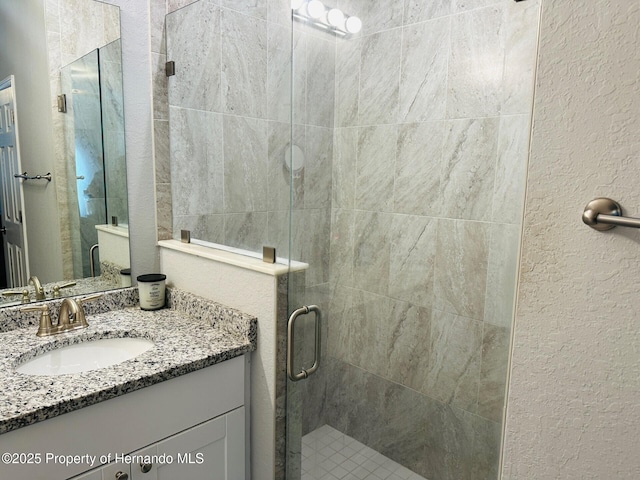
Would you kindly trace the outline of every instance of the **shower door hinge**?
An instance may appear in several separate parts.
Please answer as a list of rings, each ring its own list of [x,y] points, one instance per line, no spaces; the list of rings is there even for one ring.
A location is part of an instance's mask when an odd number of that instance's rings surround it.
[[[57,104],[58,112],[63,113],[67,113],[67,111],[66,94],[62,94],[57,96]]]
[[[175,74],[175,62],[173,61],[167,61],[165,65],[165,73],[167,77],[176,75]]]

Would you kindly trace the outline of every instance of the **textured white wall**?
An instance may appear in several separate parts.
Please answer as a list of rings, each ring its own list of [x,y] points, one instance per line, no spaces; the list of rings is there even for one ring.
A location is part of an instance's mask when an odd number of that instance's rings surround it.
[[[603,479],[640,478],[640,333],[640,231],[619,228],[602,234],[582,224],[580,217],[585,204],[596,196],[608,196],[620,202],[628,215],[640,215],[640,44],[640,2],[621,1],[562,2],[543,0],[538,74],[519,287],[505,437],[503,479]]]

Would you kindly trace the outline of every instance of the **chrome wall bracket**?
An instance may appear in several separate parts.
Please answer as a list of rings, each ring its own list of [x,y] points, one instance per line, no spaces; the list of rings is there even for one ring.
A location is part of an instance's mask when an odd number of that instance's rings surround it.
[[[287,376],[291,381],[296,382],[307,378],[318,370],[319,366],[320,348],[321,348],[320,337],[321,313],[319,307],[314,304],[309,306],[304,306],[295,310],[291,315],[288,321],[287,354]],[[314,358],[314,362],[310,368],[303,368],[299,373],[294,373],[294,352],[295,338],[294,331],[296,318],[309,313],[313,311],[315,315],[314,326],[315,339]]]
[[[622,216],[622,209],[620,205],[612,199],[603,197],[599,197],[588,203],[583,213],[582,218],[583,222],[595,230],[602,231],[610,230],[616,226],[621,226],[633,228],[640,228],[640,218],[626,217]]]

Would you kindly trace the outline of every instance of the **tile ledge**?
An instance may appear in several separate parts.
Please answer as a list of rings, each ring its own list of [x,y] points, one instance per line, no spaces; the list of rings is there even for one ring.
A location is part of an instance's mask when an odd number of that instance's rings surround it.
[[[191,243],[183,243],[177,240],[162,240],[157,243],[158,247],[181,252],[186,254],[208,259],[273,276],[278,276],[292,272],[300,271],[308,269],[309,265],[305,263],[296,261],[291,261],[291,265],[279,263],[271,264],[263,262],[261,259],[239,253],[228,251],[213,247],[198,245]]]

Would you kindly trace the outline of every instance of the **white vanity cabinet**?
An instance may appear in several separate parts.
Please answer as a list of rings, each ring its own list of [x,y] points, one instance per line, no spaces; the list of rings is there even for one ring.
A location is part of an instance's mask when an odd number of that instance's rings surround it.
[[[73,480],[158,480],[167,479],[196,480],[245,480],[245,462],[244,427],[245,409],[241,407],[231,412],[175,435],[124,457],[125,462],[115,462],[74,477]]]
[[[38,465],[2,465],[0,477],[18,480],[48,480],[55,479],[92,480],[116,480],[116,474],[121,471],[120,480],[155,480],[179,478],[183,480],[242,480],[246,478],[247,413],[244,406],[246,391],[245,372],[248,372],[248,359],[242,356],[123,395],[0,435],[0,451],[5,452],[39,452],[44,460]],[[66,455],[111,456],[110,463],[100,462],[93,465],[82,462],[65,465],[52,461],[45,461],[45,454]],[[137,455],[164,458],[165,462],[153,462],[142,469],[138,462],[122,461],[122,455]],[[170,455],[172,462],[165,461]],[[114,463],[117,454],[121,457]]]

